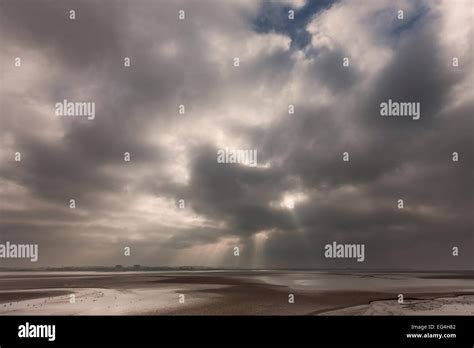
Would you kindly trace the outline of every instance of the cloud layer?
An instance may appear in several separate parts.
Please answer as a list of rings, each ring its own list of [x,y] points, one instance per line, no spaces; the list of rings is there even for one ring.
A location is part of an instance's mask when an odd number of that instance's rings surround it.
[[[472,269],[473,227],[473,29],[472,1],[354,1],[322,2],[320,6],[302,1],[105,1],[1,1],[2,58],[0,180],[1,241],[40,244],[39,266],[136,264],[157,265],[196,265],[220,267],[330,267],[454,269]],[[324,259],[325,243],[365,243],[365,262]],[[421,119],[380,117],[379,104],[389,99],[421,104]],[[96,119],[55,116],[54,104],[63,100],[96,102]],[[258,150],[258,166],[217,163],[216,152],[225,148]],[[30,266],[26,261],[1,260],[7,266]],[[288,20],[287,11],[295,10],[295,21]],[[77,209],[69,209],[69,199],[76,199]],[[452,162],[452,152],[459,152],[459,162]],[[459,247],[459,257],[452,256],[452,247]],[[130,57],[131,67],[124,67],[124,57]],[[131,247],[131,256],[124,256],[124,247]],[[185,20],[178,19],[179,10],[185,10]],[[15,57],[21,57],[21,67],[15,67]],[[76,19],[69,20],[69,10],[76,12]],[[404,200],[404,209],[397,208],[398,199]],[[288,114],[288,105],[294,105],[295,114]],[[131,162],[124,161],[124,152],[130,153]],[[240,247],[240,257],[233,256],[235,247]],[[21,152],[21,162],[15,161],[15,152]],[[350,160],[343,162],[343,153],[348,151]],[[179,114],[179,105],[185,105],[185,114]]]

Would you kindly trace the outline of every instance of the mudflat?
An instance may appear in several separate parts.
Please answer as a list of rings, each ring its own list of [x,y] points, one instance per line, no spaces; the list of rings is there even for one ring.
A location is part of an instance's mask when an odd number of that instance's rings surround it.
[[[43,315],[47,314],[82,315],[90,314],[117,315],[304,315],[327,314],[349,315],[398,314],[451,314],[474,315],[474,281],[470,274],[416,274],[386,274],[372,273],[356,274],[348,273],[281,271],[198,271],[192,272],[127,272],[123,273],[103,272],[28,272],[0,273],[0,315]],[[403,293],[404,302],[400,303],[397,298]]]

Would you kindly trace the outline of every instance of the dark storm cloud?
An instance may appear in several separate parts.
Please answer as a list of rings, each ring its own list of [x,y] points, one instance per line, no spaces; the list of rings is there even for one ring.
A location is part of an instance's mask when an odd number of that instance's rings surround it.
[[[438,112],[449,100],[449,91],[467,74],[466,67],[462,67],[464,74],[453,73],[448,67],[450,62],[442,61],[446,57],[440,56],[442,52],[436,40],[437,31],[435,23],[427,23],[425,27],[413,29],[410,33],[406,33],[396,47],[396,54],[391,60],[390,64],[380,73],[378,81],[375,82],[373,94],[368,97],[371,107],[367,110],[368,126],[372,125],[384,130],[400,128],[373,116],[380,113],[380,103],[391,99],[395,101],[420,102],[423,116],[419,122],[421,127],[426,127],[430,123],[434,121]],[[401,127],[406,129],[417,127],[411,123],[403,122]]]
[[[72,98],[88,79],[99,86],[91,93],[86,92],[88,99],[96,102],[97,118],[92,122],[79,122],[67,119],[63,121],[67,128],[65,136],[58,142],[45,142],[41,139],[22,137],[17,138],[17,147],[28,159],[20,173],[16,172],[18,166],[14,164],[4,169],[8,178],[14,178],[48,198],[65,199],[68,194],[80,200],[83,195],[117,190],[125,184],[124,180],[104,172],[103,167],[107,165],[115,165],[118,172],[124,169],[123,152],[130,152],[135,166],[142,162],[157,163],[163,158],[160,149],[145,143],[142,137],[151,123],[164,119],[165,126],[169,124],[170,114],[174,116],[177,103],[168,102],[172,94],[186,94],[186,90],[203,91],[207,81],[216,80],[210,68],[182,69],[190,66],[192,62],[199,64],[192,53],[198,53],[201,49],[198,43],[192,43],[193,39],[189,38],[190,45],[186,45],[187,53],[179,61],[167,62],[156,58],[146,49],[153,40],[155,34],[151,32],[146,40],[131,43],[130,53],[123,49],[127,45],[120,34],[120,26],[129,20],[128,10],[133,10],[125,3],[118,3],[112,7],[85,1],[77,4],[48,2],[44,3],[21,1],[19,3],[5,2],[3,14],[5,21],[1,26],[10,41],[28,47],[35,47],[61,67],[62,79],[51,81],[51,85],[46,85],[46,101],[52,106],[59,101]],[[123,73],[123,57],[138,52],[132,59],[133,65],[130,72]],[[77,21],[69,21],[67,16],[71,7],[76,11]],[[171,35],[176,35],[177,28],[167,29]],[[200,97],[188,94],[186,100]],[[156,5],[151,5],[153,10],[162,10]],[[172,9],[167,9],[168,16]],[[92,200],[87,205],[95,204]]]
[[[248,167],[237,164],[233,165],[222,165],[216,161],[217,149],[206,147],[193,150],[196,155],[192,169],[192,178],[189,187],[192,191],[185,194],[190,197],[191,203],[195,211],[218,220],[225,220],[228,224],[228,231],[241,236],[250,235],[263,229],[270,229],[275,227],[284,228],[291,228],[292,224],[289,214],[270,208],[267,202],[277,199],[280,189],[285,187],[285,176],[277,171]]]
[[[331,90],[332,93],[343,93],[352,87],[360,77],[357,76],[357,71],[345,68],[341,63],[343,62],[343,58],[346,58],[343,49],[335,49],[331,50],[325,50],[321,52],[315,52],[310,55],[313,61],[311,69],[313,75],[316,81],[318,81],[320,85]]]
[[[9,62],[19,54],[27,68],[33,66],[36,71],[19,72],[7,66],[5,73],[11,83],[3,88],[2,123],[4,127],[1,178],[5,186],[1,211],[1,240],[37,241],[42,247],[41,265],[142,263],[147,264],[197,263],[222,252],[222,258],[209,261],[211,266],[229,266],[236,262],[231,253],[234,245],[243,246],[239,267],[345,267],[472,268],[467,251],[472,245],[472,176],[473,172],[472,95],[465,83],[472,69],[472,53],[462,56],[462,66],[452,69],[451,56],[441,39],[441,17],[432,4],[416,6],[404,24],[391,20],[393,5],[376,3],[374,13],[359,13],[371,4],[337,13],[353,3],[344,1],[315,7],[312,1],[297,10],[297,20],[291,26],[283,20],[290,5],[252,2],[107,2],[99,4],[93,1],[59,2],[2,1],[2,59]],[[334,241],[366,244],[367,258],[363,265],[323,259],[323,246]],[[96,101],[95,120],[59,119],[53,115],[54,103],[63,99]],[[381,118],[380,102],[388,100],[421,102],[421,120]],[[216,156],[220,147],[257,149],[259,167],[217,163]],[[307,26],[314,20],[335,13],[337,26],[319,36]],[[351,42],[337,41],[339,30],[353,30]],[[449,254],[454,244],[464,249],[456,260]],[[133,258],[123,259],[123,247],[131,245]],[[352,53],[354,39],[362,46],[359,58]],[[70,197],[78,199],[78,210],[67,208]],[[177,21],[177,10],[186,9],[186,21]],[[380,52],[380,67],[371,60],[371,52]],[[252,264],[252,253],[260,254],[264,263]],[[285,207],[287,197],[296,199],[294,210]],[[67,20],[68,9],[76,9],[77,20]],[[14,151],[22,152],[22,163],[12,161]],[[287,115],[288,103],[295,103],[295,115]],[[123,57],[131,57],[132,67],[123,68]],[[460,162],[451,162],[452,151],[460,152]],[[235,56],[242,58],[240,68],[231,66]],[[123,152],[131,152],[132,162],[123,162]],[[179,104],[186,104],[186,115],[177,114]],[[348,55],[352,66],[342,67],[342,58]],[[186,201],[185,210],[175,207],[179,199]],[[350,162],[342,162],[342,153],[350,152]],[[396,209],[399,198],[404,199],[405,209]],[[346,12],[360,21],[344,18]]]
[[[2,11],[3,29],[7,31],[10,39],[21,45],[41,44],[55,49],[55,54],[71,64],[82,66],[96,60],[97,56],[109,52],[113,53],[117,48],[115,32],[115,26],[111,26],[103,20],[108,17],[112,19],[120,12],[115,12],[113,7],[107,9],[105,6],[96,6],[92,1],[84,1],[80,3],[68,2],[48,2],[26,1],[21,0],[14,2],[2,2]],[[71,9],[76,11],[78,16],[83,16],[86,21],[76,21],[73,26],[65,26],[69,20],[69,13]],[[17,25],[20,20],[22,25]]]
[[[362,194],[346,205],[348,198],[334,204],[301,207],[295,211],[299,222],[315,246],[331,239],[357,235],[357,239],[366,240],[373,250],[378,245],[373,243],[376,235],[383,233],[397,233],[397,229],[391,229],[398,226],[403,232],[400,238],[392,237],[395,241],[394,249],[404,249],[404,237],[423,243],[426,239],[438,247],[426,251],[432,259],[444,249],[443,261],[450,265],[471,267],[466,256],[460,261],[454,262],[445,248],[456,238],[446,237],[447,231],[456,226],[457,240],[466,241],[469,246],[473,243],[468,231],[473,222],[468,213],[472,208],[472,190],[470,186],[472,175],[472,137],[458,128],[461,123],[472,129],[472,121],[460,115],[454,123],[449,117],[440,115],[440,111],[452,98],[452,90],[464,75],[447,69],[447,62],[442,62],[441,50],[437,42],[435,23],[427,23],[423,28],[415,28],[404,37],[396,48],[395,54],[374,85],[374,95],[365,99],[370,109],[350,115],[357,135],[356,139],[341,139],[343,132],[330,117],[337,117],[334,110],[314,110],[299,112],[297,119],[287,120],[268,131],[272,136],[266,145],[278,155],[284,157],[287,172],[305,179],[300,191],[307,191],[313,188],[331,186],[335,189],[344,185],[354,185],[362,190]],[[379,117],[379,102],[390,99],[404,101],[416,101],[421,103],[424,117],[418,124],[404,120],[387,122]],[[409,212],[402,216],[395,208],[397,197],[402,197],[413,205],[430,206],[436,209],[431,215],[424,216],[419,212]],[[405,176],[405,167],[411,167],[417,174],[387,185],[384,177],[390,175]],[[461,147],[467,160],[456,167],[451,162],[451,152]],[[365,199],[371,200],[371,209],[358,211],[358,204]],[[340,157],[345,149],[351,153],[352,163],[342,163]],[[332,77],[342,86],[350,89],[351,85],[329,72],[325,77]],[[394,256],[390,261],[408,268],[411,261],[399,262],[403,257],[399,253],[397,261]],[[338,59],[329,59],[330,68],[336,69],[341,66],[334,63]],[[323,86],[332,86],[323,76],[319,80]],[[368,120],[364,128],[358,128],[360,120]],[[449,146],[435,135],[441,134],[446,138]],[[289,231],[289,226],[277,226],[272,226]],[[282,255],[269,251],[269,255]],[[429,262],[425,262],[423,267],[429,267]],[[322,139],[325,147],[317,142]],[[470,69],[468,64],[462,69]],[[347,232],[341,236],[340,231]],[[411,257],[417,253],[413,250]],[[276,241],[272,240],[273,248]],[[438,151],[441,146],[444,151]]]

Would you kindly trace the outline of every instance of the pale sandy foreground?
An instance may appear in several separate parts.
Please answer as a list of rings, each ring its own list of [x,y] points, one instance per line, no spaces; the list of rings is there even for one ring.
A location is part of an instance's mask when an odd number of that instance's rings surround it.
[[[0,315],[158,315],[162,314],[201,315],[217,314],[222,315],[312,315],[316,314],[335,315],[474,315],[474,283],[472,273],[412,274],[350,273],[270,271],[193,272],[101,273],[94,272],[84,273],[40,272],[22,273],[0,273]],[[397,297],[401,293],[405,296],[404,304],[398,303]],[[295,303],[288,303],[288,294],[294,294]]]
[[[330,311],[322,313],[328,315],[474,315],[474,295],[463,295],[465,296],[446,297],[430,299],[415,299],[405,300],[402,305],[395,300],[375,301],[365,305],[351,307],[338,310]]]

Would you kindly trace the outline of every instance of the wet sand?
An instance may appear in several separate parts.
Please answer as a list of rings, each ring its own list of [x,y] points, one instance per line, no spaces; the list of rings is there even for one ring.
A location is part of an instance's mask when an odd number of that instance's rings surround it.
[[[447,312],[464,315],[474,314],[474,290],[472,278],[443,275],[438,279],[432,274],[425,278],[421,275],[350,274],[310,272],[160,272],[138,273],[0,273],[0,315],[43,315],[47,314],[82,315],[86,314],[123,315],[135,314],[142,315],[304,315],[327,314],[352,315],[397,314],[442,314]],[[403,292],[405,304],[398,304],[397,295]],[[294,294],[294,304],[288,301],[289,294]],[[70,303],[70,294],[75,294],[75,303]]]

